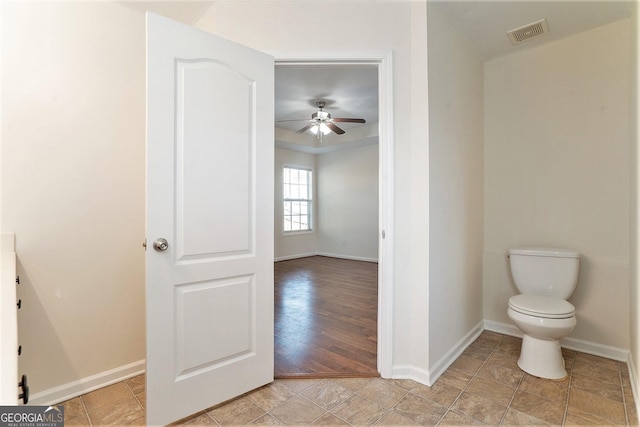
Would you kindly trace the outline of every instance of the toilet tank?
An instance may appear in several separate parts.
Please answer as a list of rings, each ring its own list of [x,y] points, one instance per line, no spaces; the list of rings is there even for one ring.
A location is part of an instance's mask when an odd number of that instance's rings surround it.
[[[520,293],[527,294],[550,296],[567,300],[575,290],[578,276],[579,264],[579,253],[568,249],[548,248],[516,248],[508,250],[512,277]]]

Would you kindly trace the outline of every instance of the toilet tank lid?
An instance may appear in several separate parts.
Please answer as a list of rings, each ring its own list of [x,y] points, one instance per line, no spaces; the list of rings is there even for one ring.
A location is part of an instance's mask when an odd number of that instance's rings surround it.
[[[579,253],[573,250],[558,248],[532,247],[523,247],[519,248],[513,248],[508,251],[509,255],[537,256],[544,257],[576,258],[579,258]]]

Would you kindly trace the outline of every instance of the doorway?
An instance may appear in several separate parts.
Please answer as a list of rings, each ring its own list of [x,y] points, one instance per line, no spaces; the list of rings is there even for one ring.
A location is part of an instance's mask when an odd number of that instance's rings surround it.
[[[146,252],[147,272],[147,411],[149,424],[163,424],[273,381],[273,106],[274,56],[229,41],[157,15],[148,14],[147,80],[149,87],[158,88],[147,92],[147,211],[162,214],[147,217],[147,233],[158,245]],[[381,271],[379,360],[389,361],[391,298],[385,272],[390,248],[391,204],[387,198],[392,161],[383,147],[381,175],[383,202],[381,206]],[[386,87],[391,89],[389,55],[377,56],[380,70],[386,70]],[[377,363],[383,376],[389,376],[388,363]],[[384,142],[391,126],[380,125]],[[194,182],[199,191],[187,191]],[[215,167],[201,159],[215,160]],[[172,396],[181,395],[177,406]],[[158,244],[164,238],[169,244]],[[381,90],[381,100],[387,91]]]
[[[391,356],[392,348],[393,262],[393,140],[391,53],[386,51],[362,52],[340,52],[267,52],[276,58],[276,70],[285,67],[320,67],[373,68],[377,70],[378,118],[377,132],[378,146],[378,221],[376,233],[378,245],[377,252],[378,267],[377,276],[377,308],[377,370],[382,377],[390,377],[392,372]]]

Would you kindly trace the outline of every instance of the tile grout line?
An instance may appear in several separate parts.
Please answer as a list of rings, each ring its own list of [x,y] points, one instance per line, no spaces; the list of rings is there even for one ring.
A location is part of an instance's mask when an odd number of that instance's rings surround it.
[[[505,412],[498,425],[502,425],[505,420],[510,409],[512,409],[511,406],[520,387],[523,381],[524,381],[525,375],[522,375],[516,387],[515,388],[514,392],[510,399],[508,404],[507,404]],[[514,411],[518,411],[515,408]]]
[[[384,414],[379,417],[374,421],[372,425],[378,422],[391,411],[393,407],[394,407],[408,395],[409,391],[405,389],[402,390],[405,390],[405,395],[389,408],[385,408],[378,403],[368,398],[357,393],[357,391],[353,391],[353,394],[379,407],[384,409]],[[357,390],[360,390],[365,387],[361,387]],[[345,421],[352,425],[349,421],[343,420]],[[371,382],[370,380],[365,386]],[[350,399],[354,396],[350,396],[349,399]],[[341,419],[343,418],[337,417]]]
[[[624,384],[622,376],[622,367],[620,362],[617,363],[618,369],[618,373],[623,402],[623,406],[625,415],[625,421],[627,426],[629,426],[630,422],[627,409],[626,397],[625,395]]]
[[[335,406],[335,407],[328,411],[330,414],[343,421],[351,426],[354,426],[354,424],[332,412],[336,408],[342,404],[355,396],[356,396],[376,405],[382,408],[382,406],[368,398],[358,394],[358,390],[360,390],[373,381],[373,378],[372,378],[356,390],[348,389],[352,394],[343,402]],[[387,415],[401,400],[405,398],[408,393],[408,390],[403,397],[390,408],[385,408],[385,413],[375,420],[372,425],[374,425]],[[346,387],[342,387],[346,389]]]
[[[572,363],[571,373],[568,374],[568,380],[569,380],[566,393],[564,414],[563,412],[562,426],[566,425],[566,421],[568,413],[569,406],[569,402],[571,390],[571,386],[573,379],[573,364],[575,364],[575,354]],[[565,368],[566,370],[566,365]]]
[[[451,409],[456,403],[464,393],[472,381],[477,377],[479,373],[491,357],[496,352],[500,345],[504,341],[502,337],[499,342],[495,345],[488,357],[482,361],[482,364],[478,368],[472,375],[454,401],[450,404],[445,413],[441,418],[436,424],[440,423]],[[477,421],[484,423],[484,421],[478,420],[472,416],[463,412],[464,414]]]
[[[254,419],[253,419],[246,423],[242,425],[246,425],[258,419],[268,413],[264,408],[263,408],[249,396],[250,392],[246,392],[237,397],[210,407],[205,409],[204,411],[208,416],[211,419],[219,426],[223,425],[209,412],[230,403],[245,397],[248,398],[251,403],[255,405],[260,409],[266,413],[262,414]]]
[[[478,375],[480,371],[484,366],[490,358],[497,350],[497,349],[503,341],[503,338],[501,338],[491,351],[489,355],[483,360],[481,365],[478,368],[472,375],[460,392],[449,406],[443,415],[436,424],[436,426],[439,425],[448,413],[452,411],[452,408],[466,390],[470,384]],[[469,415],[463,412],[464,414],[468,416],[472,419],[477,420]],[[482,422],[484,421],[476,420]]]
[[[410,392],[412,391],[401,386],[397,386],[401,388],[405,391],[405,392],[404,396],[403,396],[389,408],[387,409],[386,410],[385,414],[375,421],[374,425],[375,425],[386,416],[392,412],[397,414],[394,410],[395,407],[397,406],[411,394],[412,396],[419,397]],[[399,415],[405,418],[402,414],[398,414]]]
[[[281,384],[288,390],[294,393],[293,396],[287,399],[274,408],[275,409],[286,402],[296,397],[300,397],[323,410],[325,412],[318,417],[311,421],[308,425],[312,424],[327,414],[330,414],[335,416],[343,421],[348,422],[332,413],[330,409],[326,409],[314,402],[310,399],[303,395],[304,392],[309,390],[317,385],[328,382],[328,378],[324,378],[317,382],[302,389],[298,390],[294,390],[289,387],[284,383]],[[266,413],[249,422],[244,425],[246,425],[266,415],[273,417],[277,420],[283,424],[289,426],[282,419],[261,407],[259,404],[252,399],[247,395],[247,397],[255,404]],[[352,390],[348,390],[353,394],[356,394]],[[274,380],[274,384],[277,380]],[[348,397],[351,398],[352,396]]]
[[[383,418],[391,412],[398,413],[393,410],[397,406],[410,395],[420,399],[427,400],[434,403],[439,404],[431,399],[424,398],[413,393],[412,393],[410,389],[407,389],[401,386],[397,386],[404,391],[404,395],[396,402],[389,408],[385,408],[376,402],[366,397],[359,395],[356,390],[353,394],[357,394],[360,397],[376,405],[385,409],[385,413],[376,420],[374,424],[379,422]],[[399,415],[404,417],[404,415],[398,414]]]
[[[129,379],[125,380],[124,382],[127,387],[129,391],[136,401],[138,403],[145,414],[145,423],[146,421],[146,409],[145,407],[140,400],[129,384]],[[146,385],[145,387],[145,394],[146,392]]]
[[[507,405],[506,404],[506,409],[498,424],[498,425],[502,425],[505,420],[517,393],[521,385],[524,380],[526,373],[524,373],[520,378],[517,385],[514,389],[513,395],[511,397]],[[500,345],[504,341],[504,337],[502,340],[501,338]],[[497,349],[500,346],[498,345],[499,346],[495,348]]]
[[[310,423],[307,425],[310,425],[317,421],[321,418],[325,416],[327,414],[331,413],[329,409],[324,408],[315,402],[303,395],[302,391],[295,396],[300,397],[304,399],[314,405],[318,407],[324,411],[321,415],[316,418]]]
[[[215,419],[213,417],[209,412],[205,410],[205,413],[212,422],[216,424],[213,424],[219,427],[222,427],[222,425]]]
[[[329,409],[322,408],[322,407],[314,402],[310,399],[303,395],[303,393],[321,384],[325,384],[329,383],[329,378],[325,378],[309,386],[304,388],[299,391],[296,395],[304,398],[324,410],[326,411],[307,425],[311,425],[327,414],[330,414],[343,421],[351,425],[352,424],[341,418],[331,412],[333,408]],[[352,397],[356,393],[352,390],[348,389],[352,394],[345,401]],[[339,404],[334,406],[335,409]],[[288,388],[286,384],[282,384]],[[278,420],[283,421],[281,420],[276,417]]]
[[[460,397],[464,392],[477,373],[482,367],[486,361],[486,359],[481,366],[480,364],[480,366],[476,372],[469,380],[461,390],[456,397],[446,409],[444,413],[440,418],[435,425],[438,426],[444,419],[448,413],[452,411],[452,409],[451,409],[459,399]],[[475,418],[471,417],[469,417],[473,419]]]
[[[85,403],[84,399],[81,395],[80,397],[81,403],[82,403],[83,409],[87,418],[89,422],[90,426],[94,426],[94,424],[92,420],[88,410]]]

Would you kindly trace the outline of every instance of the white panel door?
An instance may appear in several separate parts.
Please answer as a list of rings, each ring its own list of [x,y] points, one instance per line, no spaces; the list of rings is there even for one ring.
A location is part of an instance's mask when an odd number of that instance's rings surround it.
[[[147,224],[146,280],[147,358],[147,424],[152,425],[166,424],[273,381],[273,249],[274,61],[272,57],[160,16],[147,13]],[[166,250],[154,248],[154,240],[167,239]]]

